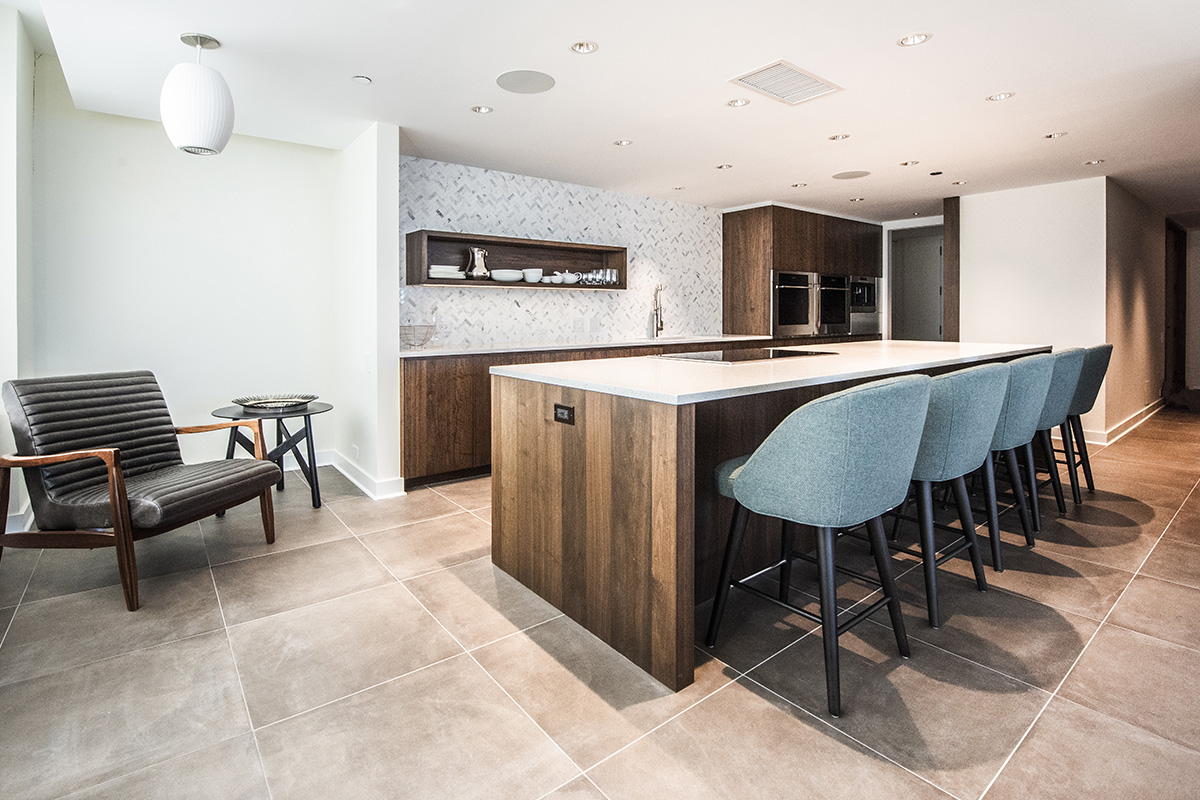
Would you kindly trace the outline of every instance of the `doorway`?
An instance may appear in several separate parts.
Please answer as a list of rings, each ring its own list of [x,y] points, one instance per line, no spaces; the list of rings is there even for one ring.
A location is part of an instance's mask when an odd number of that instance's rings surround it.
[[[891,322],[891,339],[943,341],[943,254],[944,238],[942,225],[891,231],[890,252],[890,291],[889,314]]]

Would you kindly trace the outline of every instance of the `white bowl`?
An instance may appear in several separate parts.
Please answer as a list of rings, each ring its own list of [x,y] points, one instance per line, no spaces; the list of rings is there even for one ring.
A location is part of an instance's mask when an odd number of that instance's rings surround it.
[[[562,274],[562,283],[567,284],[574,284],[580,280],[580,276],[576,273],[571,273],[570,272]]]
[[[563,277],[557,274],[549,278],[550,282],[554,284],[563,284]]]
[[[543,270],[540,268],[529,268],[522,270],[525,282],[536,283],[542,280],[543,276]]]
[[[509,269],[493,269],[490,274],[493,280],[504,282],[516,282],[523,280],[523,274],[521,270]]]

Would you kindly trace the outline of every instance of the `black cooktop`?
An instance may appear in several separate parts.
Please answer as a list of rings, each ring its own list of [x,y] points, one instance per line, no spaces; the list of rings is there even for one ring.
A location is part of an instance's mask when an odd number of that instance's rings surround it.
[[[731,364],[739,362],[755,362],[781,358],[838,355],[834,352],[783,349],[771,348],[746,348],[748,349],[720,350],[657,355],[652,357],[659,358],[723,364]]]

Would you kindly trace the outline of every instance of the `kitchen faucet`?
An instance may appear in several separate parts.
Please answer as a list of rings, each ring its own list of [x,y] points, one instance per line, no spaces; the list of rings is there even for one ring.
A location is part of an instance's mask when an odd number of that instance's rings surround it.
[[[657,284],[654,290],[653,307],[653,335],[656,339],[664,329],[663,312],[661,297],[661,293],[666,287],[662,284]]]

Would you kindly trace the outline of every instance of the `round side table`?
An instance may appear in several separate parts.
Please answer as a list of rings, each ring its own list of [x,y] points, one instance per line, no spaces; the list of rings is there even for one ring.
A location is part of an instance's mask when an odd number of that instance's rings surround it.
[[[321,504],[314,443],[311,428],[311,417],[331,410],[333,405],[323,402],[311,402],[304,406],[288,409],[254,409],[236,405],[227,406],[213,411],[211,416],[234,420],[276,420],[276,446],[267,453],[267,459],[275,463],[283,470],[283,456],[291,451],[311,489],[313,508],[319,508]],[[231,428],[226,458],[232,458],[237,445],[254,454],[254,442],[237,428]],[[284,420],[303,417],[302,427],[294,433],[289,431]],[[307,461],[299,449],[302,441],[306,443]],[[282,475],[276,489],[284,490],[284,479]]]

